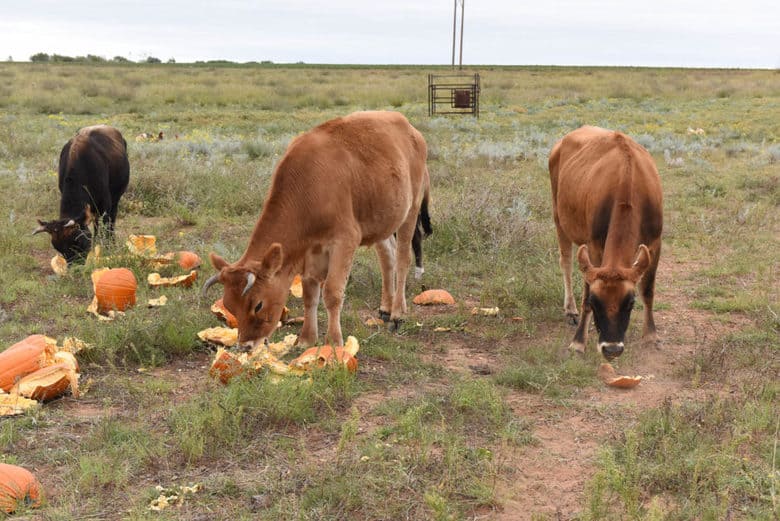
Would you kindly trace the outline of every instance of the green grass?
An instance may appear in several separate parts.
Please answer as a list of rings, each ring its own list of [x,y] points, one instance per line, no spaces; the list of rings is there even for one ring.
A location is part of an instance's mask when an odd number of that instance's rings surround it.
[[[503,507],[499,484],[513,480],[505,454],[539,447],[534,425],[550,419],[517,415],[510,404],[532,398],[560,416],[590,408],[599,356],[570,357],[566,350],[572,332],[562,323],[563,292],[551,214],[547,156],[554,141],[581,124],[595,124],[628,132],[654,155],[665,188],[664,261],[685,263],[686,270],[668,269],[674,279],[659,277],[659,294],[675,294],[728,330],[715,335],[702,326],[692,353],[685,353],[673,376],[696,391],[664,406],[636,411],[636,424],[621,423],[622,431],[599,441],[603,452],[578,514],[581,519],[768,519],[777,515],[776,417],[780,302],[779,121],[780,84],[774,71],[537,67],[479,67],[483,82],[481,117],[427,117],[425,67],[275,66],[0,63],[0,188],[4,202],[0,232],[0,346],[10,345],[31,333],[79,337],[95,346],[79,354],[85,396],[55,401],[30,414],[0,422],[1,460],[37,469],[48,492],[40,519],[470,519],[490,516]],[[194,337],[198,330],[219,324],[207,308],[219,291],[201,299],[197,288],[213,270],[204,264],[195,288],[154,290],[145,284],[148,267],[124,253],[128,234],[156,234],[158,251],[194,250],[206,261],[211,250],[233,261],[242,254],[262,206],[272,171],[292,137],[330,118],[363,109],[399,109],[424,134],[429,146],[434,234],[424,242],[426,274],[421,282],[409,281],[408,297],[425,287],[446,287],[459,303],[453,308],[424,311],[413,306],[398,335],[362,324],[379,306],[380,279],[375,252],[362,248],[356,257],[342,316],[343,331],[360,339],[359,373],[330,372],[275,383],[261,374],[222,386],[207,377],[212,351]],[[56,218],[59,198],[55,175],[60,148],[79,127],[100,123],[116,125],[128,140],[132,182],[120,205],[116,244],[105,246],[110,265],[131,267],[139,282],[138,305],[113,323],[99,322],[84,311],[92,298],[89,265],[55,278],[47,265],[54,252],[45,236],[30,236],[37,219]],[[174,487],[198,482],[204,486],[173,511],[149,512],[157,486]],[[641,330],[641,317],[635,312],[625,364],[642,359],[633,344]],[[488,359],[491,376],[471,374],[471,357]],[[679,304],[658,298],[656,309],[673,321]],[[471,316],[471,306],[499,306],[499,317]],[[170,300],[165,308],[146,308],[146,300],[164,293]],[[163,131],[161,142],[137,142],[136,134]],[[252,496],[264,496],[265,507],[252,509]],[[290,300],[293,316],[302,314],[301,302]],[[686,128],[704,128],[705,135],[688,135]],[[320,332],[325,330],[325,312],[319,311]],[[298,331],[287,325],[276,336]],[[554,518],[530,511],[534,519]]]

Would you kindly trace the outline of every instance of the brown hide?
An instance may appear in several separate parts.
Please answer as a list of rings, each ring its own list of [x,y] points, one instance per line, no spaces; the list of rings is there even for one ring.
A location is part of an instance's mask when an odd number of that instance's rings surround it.
[[[299,342],[313,345],[317,340],[316,310],[321,288],[329,319],[327,340],[336,346],[343,343],[339,315],[346,283],[355,250],[360,246],[374,245],[379,256],[383,279],[381,309],[397,322],[405,311],[404,285],[411,258],[410,245],[423,199],[428,197],[429,179],[426,166],[427,148],[423,137],[399,112],[359,112],[326,122],[294,139],[275,168],[270,189],[246,250],[239,260],[231,264],[212,253],[211,260],[224,287],[223,303],[237,317],[240,344],[255,345],[269,336],[280,318],[290,283],[296,273],[303,274],[304,322]]]
[[[625,134],[587,125],[568,134],[553,147],[549,160],[554,219],[559,242],[561,267],[563,272],[565,295],[564,311],[573,322],[577,322],[577,312],[571,288],[572,244],[579,245],[577,259],[585,279],[582,306],[578,327],[570,347],[578,351],[585,350],[588,323],[593,312],[599,334],[599,350],[609,359],[622,353],[625,333],[634,299],[635,286],[639,283],[645,307],[643,338],[646,343],[655,343],[657,339],[652,310],[655,276],[661,248],[662,214],[662,193],[659,176],[652,155]]]

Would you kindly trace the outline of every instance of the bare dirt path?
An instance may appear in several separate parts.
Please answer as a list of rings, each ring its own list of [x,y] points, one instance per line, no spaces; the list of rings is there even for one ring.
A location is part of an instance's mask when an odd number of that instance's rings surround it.
[[[656,319],[663,342],[661,349],[641,349],[637,338],[631,348],[638,350],[627,364],[621,364],[619,373],[643,375],[644,381],[632,391],[604,387],[587,389],[563,405],[543,397],[515,392],[508,399],[516,414],[533,422],[533,433],[537,443],[532,446],[506,450],[503,464],[510,468],[507,480],[499,484],[498,498],[502,508],[489,518],[502,521],[536,519],[566,520],[575,518],[586,506],[585,486],[595,473],[599,447],[618,436],[637,419],[640,412],[660,405],[666,400],[674,401],[702,397],[714,389],[701,389],[692,384],[692,356],[710,340],[749,320],[737,315],[713,320],[712,314],[691,308],[689,273],[697,271],[701,267],[680,262],[668,257],[660,265],[656,302],[663,303],[663,311],[656,311]]]

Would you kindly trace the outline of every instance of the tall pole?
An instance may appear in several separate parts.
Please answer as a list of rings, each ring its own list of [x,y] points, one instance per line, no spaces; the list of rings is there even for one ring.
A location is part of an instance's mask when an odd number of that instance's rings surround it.
[[[465,4],[465,0],[461,0],[461,18],[460,41],[460,48],[459,65],[459,69],[462,70],[463,40],[464,20]]]
[[[457,7],[458,0],[454,0],[454,6],[453,27],[453,31],[452,54],[452,67],[454,70],[455,64],[455,59],[456,37],[456,33]]]

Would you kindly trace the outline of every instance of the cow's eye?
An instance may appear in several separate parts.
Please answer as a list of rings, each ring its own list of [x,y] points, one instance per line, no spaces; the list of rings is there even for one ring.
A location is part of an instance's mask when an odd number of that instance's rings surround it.
[[[254,312],[257,313],[262,309],[263,303],[261,300],[260,302],[258,302],[254,309]]]

